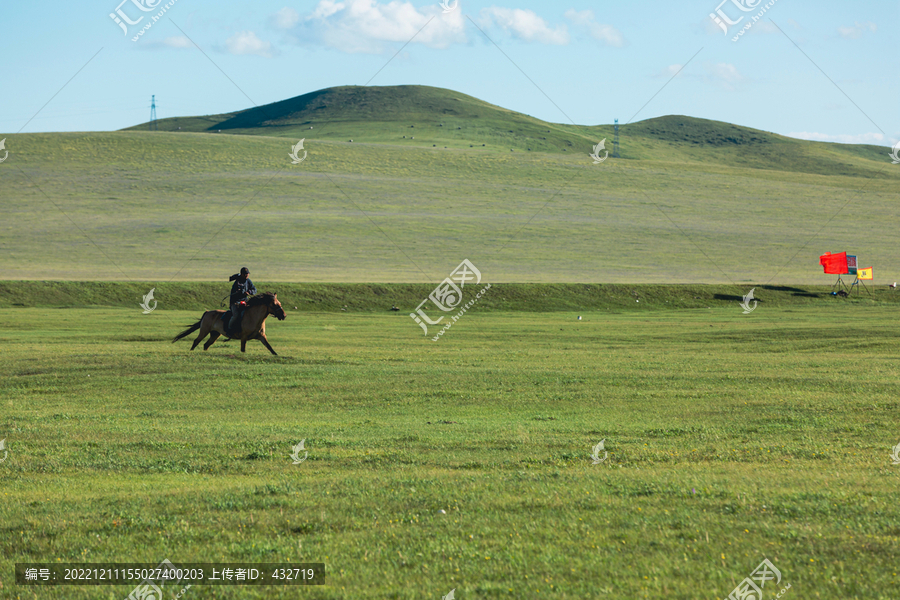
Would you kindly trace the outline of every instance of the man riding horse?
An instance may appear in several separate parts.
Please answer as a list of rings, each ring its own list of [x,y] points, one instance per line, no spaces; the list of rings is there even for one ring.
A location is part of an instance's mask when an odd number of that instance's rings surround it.
[[[193,332],[199,330],[199,334],[191,346],[192,351],[209,334],[209,339],[203,346],[203,350],[208,350],[220,336],[241,340],[241,352],[245,352],[247,341],[255,339],[259,340],[273,355],[278,355],[268,342],[265,331],[265,321],[268,315],[274,316],[279,320],[284,320],[287,316],[275,292],[267,292],[252,296],[246,303],[242,320],[237,331],[225,331],[226,322],[223,318],[227,311],[221,310],[205,311],[200,319],[173,339],[173,343],[187,336]]]
[[[243,309],[242,303],[249,297],[257,294],[257,290],[252,282],[249,278],[249,269],[246,267],[242,267],[239,274],[235,274],[230,277],[229,281],[234,281],[230,294],[231,318],[226,330],[231,332],[240,320]]]

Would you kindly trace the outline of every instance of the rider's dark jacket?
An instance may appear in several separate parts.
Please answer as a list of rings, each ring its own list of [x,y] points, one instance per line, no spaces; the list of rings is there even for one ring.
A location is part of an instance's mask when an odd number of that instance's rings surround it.
[[[231,291],[230,298],[230,303],[234,304],[243,300],[250,296],[258,294],[253,282],[248,278],[242,281],[241,281],[239,273],[231,276],[230,281],[234,281]]]

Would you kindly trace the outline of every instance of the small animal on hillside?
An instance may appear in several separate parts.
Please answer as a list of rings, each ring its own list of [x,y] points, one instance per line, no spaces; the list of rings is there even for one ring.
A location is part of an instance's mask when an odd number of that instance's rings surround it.
[[[894,283],[889,285],[889,287],[893,289],[897,287],[897,282],[895,281]]]

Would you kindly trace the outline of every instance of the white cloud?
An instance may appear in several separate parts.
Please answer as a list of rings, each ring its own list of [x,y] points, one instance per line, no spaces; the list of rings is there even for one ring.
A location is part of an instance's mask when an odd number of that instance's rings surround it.
[[[153,51],[172,49],[184,49],[193,48],[194,44],[184,35],[168,37],[161,41],[155,41],[146,43],[141,45],[141,49]]]
[[[563,15],[575,25],[586,30],[591,37],[604,44],[615,47],[621,47],[625,45],[625,40],[623,35],[613,26],[596,22],[594,14],[592,10],[577,11],[570,9]]]
[[[838,30],[842,38],[849,39],[859,39],[866,31],[877,32],[877,25],[872,22],[862,23],[856,21],[853,27],[839,27]]]
[[[183,36],[173,36],[165,39],[162,43],[165,46],[173,48],[192,48],[193,44],[187,37]]]
[[[864,144],[881,145],[884,140],[884,135],[880,133],[848,134],[840,134],[834,135],[812,132],[792,132],[787,134],[787,136],[795,138],[814,141],[831,142],[854,144]]]
[[[780,33],[780,31],[776,25],[773,22],[761,20],[753,24],[748,33],[755,34],[771,34]]]
[[[733,63],[708,63],[703,66],[703,70],[699,71],[695,64],[694,68],[689,70],[683,65],[677,63],[668,66],[650,76],[657,78],[671,79],[676,76],[680,78],[685,78],[694,82],[715,85],[729,91],[735,91],[739,84],[745,83],[746,79]]]
[[[495,6],[481,10],[482,22],[487,26],[496,25],[507,31],[515,37],[525,41],[556,45],[564,45],[569,43],[569,34],[564,24],[551,29],[545,20],[531,10],[502,8]]]
[[[298,44],[317,44],[351,53],[378,53],[397,49],[398,44],[417,43],[436,48],[446,47],[454,42],[465,42],[464,21],[461,9],[443,15],[438,2],[420,11],[408,1],[394,0],[382,4],[375,0],[348,0],[341,2],[330,0],[320,0],[311,13],[302,17],[290,32]]]
[[[745,78],[732,63],[721,63],[713,64],[709,63],[704,66],[705,74],[702,76],[704,81],[717,85],[727,91],[735,91],[738,85],[746,80]]]
[[[268,58],[272,56],[272,46],[270,42],[264,42],[258,38],[253,31],[244,31],[236,34],[226,40],[226,48],[229,53],[236,55],[256,55]]]
[[[346,8],[345,4],[340,2],[335,2],[331,0],[321,0],[315,9],[310,18],[324,19]],[[351,0],[351,6],[353,3]]]
[[[288,7],[284,7],[269,17],[270,26],[276,29],[290,29],[296,25],[300,20],[300,14],[295,10]]]
[[[673,64],[666,67],[661,71],[655,74],[654,77],[658,77],[671,78],[677,74],[679,75],[683,74],[682,70],[684,65],[677,64]]]

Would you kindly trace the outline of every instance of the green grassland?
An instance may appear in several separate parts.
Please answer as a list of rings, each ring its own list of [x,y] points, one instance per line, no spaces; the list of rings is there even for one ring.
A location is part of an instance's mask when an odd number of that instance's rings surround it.
[[[281,356],[273,357],[254,341],[243,356],[234,342],[191,353],[188,340],[171,345],[171,337],[199,313],[161,308],[146,316],[135,308],[54,309],[45,307],[0,309],[0,439],[6,438],[9,455],[0,468],[0,598],[120,599],[131,587],[53,587],[35,591],[12,584],[13,563],[31,561],[303,561],[327,563],[328,586],[315,588],[194,587],[184,598],[439,598],[456,588],[456,598],[723,598],[767,556],[780,570],[790,598],[896,599],[900,510],[896,501],[900,472],[888,455],[900,438],[896,417],[898,400],[896,309],[888,304],[841,303],[797,296],[809,304],[763,303],[747,317],[734,305],[692,309],[556,312],[470,311],[437,343],[428,342],[406,314],[292,311],[284,322],[269,322],[268,337]],[[289,449],[305,438],[309,460],[292,466]],[[605,438],[608,460],[592,466],[591,447]],[[514,291],[497,286],[483,300]]]
[[[5,255],[3,279],[178,281],[222,280],[244,264],[269,281],[435,283],[467,257],[493,282],[601,283],[825,284],[817,259],[824,251],[857,253],[863,266],[874,266],[880,283],[898,279],[895,210],[900,169],[890,163],[886,148],[805,142],[725,123],[673,116],[623,126],[622,157],[594,165],[588,155],[603,136],[611,149],[611,127],[550,124],[446,90],[405,85],[398,88],[336,88],[229,115],[160,121],[160,131],[9,135],[9,157],[0,167],[0,245]],[[295,166],[287,154],[299,138],[305,138],[306,160]]]

